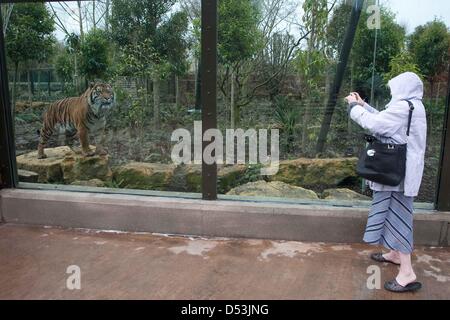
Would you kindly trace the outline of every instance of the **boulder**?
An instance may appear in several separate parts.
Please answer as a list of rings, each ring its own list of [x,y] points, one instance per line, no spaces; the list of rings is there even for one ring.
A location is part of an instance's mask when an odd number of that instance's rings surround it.
[[[101,180],[97,179],[92,179],[88,180],[78,180],[71,183],[71,185],[79,186],[98,187],[105,187],[105,182]]]
[[[232,166],[220,166],[218,170],[218,192],[224,194],[241,184],[249,182],[246,180],[244,174],[247,172],[248,168],[246,165],[234,165]]]
[[[325,190],[322,194],[322,197],[327,200],[370,200],[370,198],[366,196],[346,188],[343,188],[339,189],[329,189]]]
[[[230,195],[249,196],[269,197],[292,198],[299,199],[303,199],[318,200],[319,199],[316,193],[310,190],[305,189],[300,187],[294,186],[278,181],[268,182],[261,180],[262,181],[251,182],[241,186],[239,186],[231,190],[226,194]]]
[[[32,171],[38,174],[37,182],[44,183],[60,183],[69,184],[78,180],[84,180],[97,179],[105,181],[110,181],[112,177],[112,172],[109,166],[109,156],[98,156],[86,157],[78,153],[73,152],[70,148],[66,146],[61,147],[51,148],[44,149],[48,158],[42,159],[38,159],[36,151],[24,154],[17,157],[17,163],[18,169]],[[91,148],[96,149],[92,145]]]
[[[141,189],[167,191],[192,192],[197,193],[201,193],[201,165],[181,165],[177,166],[170,164],[151,163],[139,162],[131,162],[113,169],[114,173],[114,180],[118,183],[121,188]],[[247,169],[246,165],[226,166],[222,166],[218,165],[218,189],[219,193],[225,193],[242,183],[242,177]]]
[[[26,182],[37,183],[38,181],[39,175],[35,172],[19,169],[18,168],[18,173],[19,181],[22,182]]]
[[[202,177],[201,172],[201,165],[187,165],[183,166],[180,166],[185,169],[179,173],[183,175],[186,183],[186,189],[184,189],[188,192],[200,193],[201,191],[201,184],[202,186],[201,177]]]
[[[171,191],[180,191],[193,192],[197,193],[201,192],[201,165],[183,165],[177,167],[171,183]],[[218,182],[218,192],[224,194],[241,183],[242,178],[248,167],[244,165],[239,165],[227,166],[219,165],[217,170]]]
[[[130,162],[113,170],[114,179],[118,184],[122,188],[134,189],[155,190],[165,191],[168,190],[175,170],[176,166],[171,164],[151,163],[135,162]]]
[[[316,186],[334,187],[338,186],[345,182],[352,181],[356,181],[358,178],[356,171],[357,158],[344,158],[322,159],[316,159],[298,158],[300,159],[281,161],[278,173],[272,176],[268,176],[269,181],[281,181],[291,185],[306,187],[318,187]]]

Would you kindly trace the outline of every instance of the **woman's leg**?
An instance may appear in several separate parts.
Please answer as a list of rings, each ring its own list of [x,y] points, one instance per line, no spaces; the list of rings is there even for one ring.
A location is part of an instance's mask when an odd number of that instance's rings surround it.
[[[387,253],[383,254],[383,257],[387,260],[391,261],[397,264],[399,264],[401,263],[400,256],[398,251],[391,250]]]
[[[383,244],[384,227],[385,221],[388,211],[391,199],[391,192],[381,191],[374,191],[372,203],[366,226],[365,232],[363,240],[367,243],[374,245],[378,245]]]
[[[401,286],[405,286],[413,282],[415,282],[416,278],[417,278],[413,270],[412,264],[411,261],[411,254],[407,254],[399,252],[398,252],[400,260],[400,269],[398,274],[396,278],[396,280]]]

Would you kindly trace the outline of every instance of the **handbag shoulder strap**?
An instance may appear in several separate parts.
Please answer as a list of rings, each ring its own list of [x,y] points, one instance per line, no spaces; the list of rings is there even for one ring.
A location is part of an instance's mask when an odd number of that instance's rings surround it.
[[[405,100],[408,104],[410,109],[409,111],[408,122],[407,130],[407,134],[408,138],[410,134],[410,129],[411,125],[413,112],[415,108],[414,107],[413,103],[409,100]]]

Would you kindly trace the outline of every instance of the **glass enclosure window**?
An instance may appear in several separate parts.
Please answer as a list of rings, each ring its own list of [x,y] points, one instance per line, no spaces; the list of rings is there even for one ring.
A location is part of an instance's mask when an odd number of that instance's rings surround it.
[[[330,128],[321,132],[326,116],[325,110],[335,79],[345,35],[348,29],[353,1],[255,1],[219,0],[219,125],[222,131],[228,128],[239,128],[248,134],[246,148],[265,143],[250,134],[253,129],[259,136],[259,129],[267,129],[268,148],[270,149],[270,130],[279,129],[279,171],[272,175],[261,174],[262,163],[254,164],[247,157],[245,166],[229,165],[224,167],[235,172],[233,178],[222,176],[223,168],[219,168],[218,190],[221,194],[240,199],[280,199],[305,202],[329,201],[333,203],[357,204],[370,199],[371,192],[365,183],[355,173],[357,158],[365,145],[364,130],[349,119],[344,98],[351,92],[358,92],[365,101],[381,112],[389,102],[391,97],[387,84],[388,80],[403,72],[412,71],[420,75],[425,85],[424,103],[428,118],[428,137],[424,176],[417,202],[431,203],[435,201],[440,149],[448,79],[450,8],[446,1],[428,1],[426,6],[418,1],[366,1],[358,24],[351,27],[356,34],[347,63],[340,92],[334,109]],[[319,142],[322,137],[327,142],[321,146]],[[232,32],[237,28],[242,28],[240,32]]]
[[[320,202],[351,205],[367,205],[371,192],[364,181],[355,174],[357,158],[365,146],[363,130],[349,119],[344,98],[349,92],[358,92],[365,101],[378,110],[382,110],[391,99],[387,81],[406,70],[420,75],[425,85],[424,104],[427,112],[428,134],[424,176],[418,202],[433,203],[435,198],[447,85],[450,44],[450,4],[446,1],[366,0],[357,24],[350,24],[354,0],[218,0],[217,118],[219,133],[209,137],[215,144],[215,155],[219,155],[217,190],[222,197],[229,199],[269,199],[298,202]],[[201,193],[202,104],[201,99],[201,0],[98,0],[83,1],[1,4],[11,101],[15,126],[16,151],[20,182],[70,186],[83,190],[97,187]],[[327,122],[326,108],[336,83],[340,85],[340,93],[332,109],[331,121]],[[350,32],[355,34],[349,57],[342,57],[344,39]],[[346,63],[342,83],[336,82],[339,61]]]
[[[190,133],[194,130],[194,121],[200,119],[198,100],[199,18],[194,8],[184,9],[183,1],[110,0],[106,1],[80,1],[2,4],[10,93],[14,116],[17,161],[20,182],[79,186],[82,191],[87,187],[100,187],[200,193],[200,166],[176,166],[170,157],[174,143],[170,140],[175,129],[182,128]]]

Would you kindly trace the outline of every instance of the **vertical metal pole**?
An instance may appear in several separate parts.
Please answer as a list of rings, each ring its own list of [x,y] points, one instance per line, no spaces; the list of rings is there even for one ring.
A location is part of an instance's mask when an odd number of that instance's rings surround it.
[[[373,60],[372,75],[371,86],[371,91],[370,104],[373,106],[375,106],[374,96],[375,94],[375,77],[376,65],[376,61],[378,46],[378,28],[376,28],[375,31],[375,39],[374,43]],[[379,0],[377,0],[377,6],[380,7],[380,4]]]
[[[14,129],[9,94],[8,75],[6,65],[6,58],[4,41],[3,26],[1,15],[1,7],[0,10],[0,188],[9,188],[17,186],[17,179],[15,158],[14,135],[13,131]]]
[[[202,0],[201,5],[201,78],[202,124],[202,136],[207,130],[217,128],[217,105],[216,98],[217,90],[216,86],[217,80],[217,0]],[[203,199],[208,200],[217,200],[217,164],[206,164],[202,156],[202,191]],[[203,142],[202,153],[206,147],[210,142]]]
[[[450,211],[450,127],[449,129],[450,123],[450,67],[449,65],[448,93],[447,91],[446,108],[442,137],[440,165],[439,167],[438,182],[437,190],[436,209],[440,211]]]

